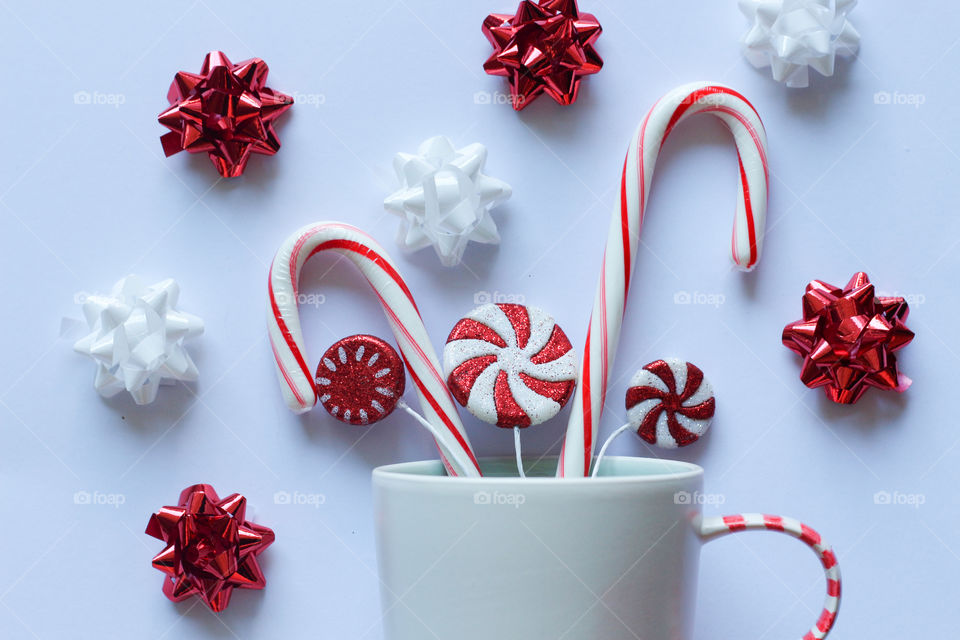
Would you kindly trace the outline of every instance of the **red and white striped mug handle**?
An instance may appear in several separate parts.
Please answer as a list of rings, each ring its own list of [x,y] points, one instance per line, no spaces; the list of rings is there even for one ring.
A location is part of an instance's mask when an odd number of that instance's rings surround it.
[[[816,553],[824,569],[827,594],[823,610],[818,620],[808,633],[803,636],[803,640],[821,640],[828,635],[835,621],[839,607],[841,594],[841,580],[839,568],[834,552],[815,530],[795,519],[786,517],[761,514],[740,514],[736,515],[704,517],[701,522],[700,535],[705,542],[729,534],[749,530],[765,530],[786,533],[802,541]]]

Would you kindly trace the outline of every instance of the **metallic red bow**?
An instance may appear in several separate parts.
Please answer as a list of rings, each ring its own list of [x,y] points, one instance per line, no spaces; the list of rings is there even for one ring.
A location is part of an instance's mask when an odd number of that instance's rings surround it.
[[[597,73],[604,63],[593,46],[603,29],[593,14],[579,12],[576,0],[522,0],[515,14],[491,14],[484,20],[482,31],[494,48],[494,52],[483,66],[488,74],[507,77],[510,85],[511,102],[515,110],[521,110],[544,91],[560,104],[569,105],[576,100],[582,76]]]
[[[894,353],[909,343],[915,335],[904,324],[909,312],[905,298],[877,296],[865,273],[856,273],[842,290],[817,279],[808,284],[803,299],[803,319],[789,324],[783,329],[782,340],[784,345],[804,358],[800,379],[810,388],[825,387],[826,394],[835,403],[854,404],[869,387],[903,392],[910,384],[911,380],[899,372]]]
[[[276,539],[271,529],[245,520],[246,499],[242,495],[233,494],[221,500],[210,485],[198,484],[183,490],[177,507],[164,507],[150,517],[146,533],[165,542],[168,546],[153,558],[153,566],[165,574],[163,593],[175,603],[197,594],[212,611],[219,612],[226,608],[234,588],[261,589],[265,588],[265,579],[256,557]]]
[[[160,138],[167,157],[184,150],[193,153],[207,152],[222,177],[241,176],[251,153],[274,155],[281,146],[271,123],[293,104],[294,98],[266,87],[268,68],[263,60],[256,57],[233,65],[223,52],[215,51],[206,55],[199,75],[183,71],[177,73],[168,93],[171,106],[158,116],[159,123],[172,130]]]

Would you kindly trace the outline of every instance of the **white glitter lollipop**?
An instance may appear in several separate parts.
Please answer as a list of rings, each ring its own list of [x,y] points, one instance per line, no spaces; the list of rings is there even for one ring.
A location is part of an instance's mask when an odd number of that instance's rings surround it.
[[[538,308],[515,304],[486,304],[475,309],[455,324],[443,352],[443,363],[448,385],[454,398],[476,416],[487,423],[515,430],[519,463],[519,429],[544,422],[555,416],[571,397],[576,384],[577,362],[568,338],[550,315]]]

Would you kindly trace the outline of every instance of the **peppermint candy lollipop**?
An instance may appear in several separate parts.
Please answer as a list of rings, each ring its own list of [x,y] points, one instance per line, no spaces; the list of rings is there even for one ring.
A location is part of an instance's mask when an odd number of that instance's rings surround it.
[[[340,421],[355,425],[369,425],[387,417],[396,408],[400,408],[413,417],[436,438],[442,437],[436,427],[413,409],[402,399],[406,377],[402,358],[390,344],[374,335],[359,334],[339,340],[325,352],[317,369],[315,382],[319,401],[328,413]]]
[[[381,339],[370,335],[354,335],[338,341],[325,352],[317,369],[316,377],[317,391],[320,403],[331,415],[341,421],[355,425],[365,425],[376,422],[390,414],[401,400],[405,387],[405,374],[402,361],[394,348]]]
[[[698,367],[691,363],[674,358],[651,362],[636,373],[626,393],[626,405],[628,422],[646,442],[665,448],[675,448],[689,445],[699,439],[708,429],[715,411],[715,402],[712,387]]]
[[[524,475],[520,462],[519,429],[544,422],[555,416],[572,396],[576,382],[577,365],[570,341],[551,316],[539,308],[515,304],[485,304],[473,310],[453,327],[443,351],[443,363],[448,385],[454,398],[474,415],[487,423],[514,429],[519,472]]]
[[[715,412],[715,400],[712,388],[697,365],[675,358],[667,358],[649,363],[634,375],[626,394],[627,423],[615,430],[602,446],[595,462],[592,475],[597,476],[601,460],[610,444],[623,432],[632,429],[646,442],[670,449],[686,446],[698,440],[708,429]]]

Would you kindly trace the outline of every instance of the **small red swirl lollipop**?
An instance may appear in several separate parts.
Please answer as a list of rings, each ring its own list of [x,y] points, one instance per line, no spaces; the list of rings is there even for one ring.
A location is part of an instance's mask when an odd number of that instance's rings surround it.
[[[642,439],[663,448],[676,448],[689,445],[698,440],[708,429],[715,412],[715,400],[712,387],[700,369],[694,364],[674,358],[667,358],[649,363],[634,376],[626,393],[626,405],[628,421]]]
[[[355,425],[367,425],[379,421],[388,415],[398,406],[405,388],[405,374],[402,360],[392,346],[380,338],[370,335],[360,334],[343,338],[332,345],[324,354],[317,368],[315,379],[320,403],[334,417],[343,422]]]
[[[709,428],[715,412],[715,399],[712,387],[699,367],[689,362],[674,358],[666,358],[649,363],[635,374],[626,393],[627,423],[613,432],[604,443],[596,459],[592,476],[596,476],[600,467],[600,462],[612,441],[627,430],[635,430],[640,438],[651,444],[670,449],[687,446],[697,441]]]

